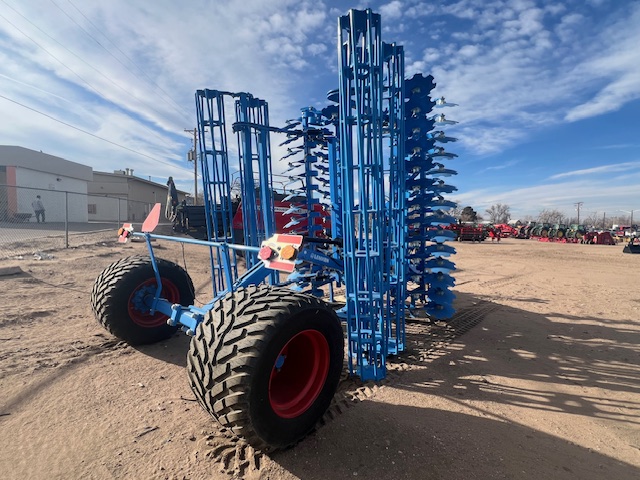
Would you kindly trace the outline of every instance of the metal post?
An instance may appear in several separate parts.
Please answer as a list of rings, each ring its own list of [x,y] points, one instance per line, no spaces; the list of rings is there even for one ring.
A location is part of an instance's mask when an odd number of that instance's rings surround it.
[[[68,213],[68,192],[65,191],[65,248],[69,248],[69,236]]]
[[[193,150],[191,151],[188,160],[193,161],[194,165],[194,199],[193,204],[197,205],[198,190],[197,186],[198,182],[197,176],[198,176],[197,162],[198,164],[198,149],[197,147],[198,143],[197,138],[198,130],[198,126],[192,130],[183,128],[184,132],[193,133]]]
[[[194,137],[193,143],[194,161],[194,205],[197,205],[198,191],[198,180],[197,178],[198,174],[198,170],[197,166],[198,162],[197,137],[197,132],[199,131],[195,127],[193,131]]]
[[[580,224],[580,209],[584,202],[578,202],[574,205],[577,207],[577,223]]]
[[[633,216],[634,212],[638,210],[639,209],[633,209],[629,211],[625,210],[619,210],[622,212],[629,213],[630,215],[630,226],[633,226]]]

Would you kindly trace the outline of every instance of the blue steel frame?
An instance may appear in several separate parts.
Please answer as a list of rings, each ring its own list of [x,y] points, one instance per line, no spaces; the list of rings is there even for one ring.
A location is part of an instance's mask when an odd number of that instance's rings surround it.
[[[331,200],[335,195],[335,183],[333,177],[335,169],[335,138],[326,127],[332,123],[313,107],[306,107],[301,110],[301,116],[297,122],[291,124],[287,133],[290,138],[282,144],[288,144],[297,139],[303,143],[291,149],[287,159],[295,155],[302,156],[301,160],[288,160],[289,179],[293,182],[299,181],[302,185],[286,198],[299,195],[305,199],[305,209],[291,205],[292,220],[286,227],[299,225],[293,233],[306,235],[307,243],[298,257],[299,262],[296,271],[288,277],[288,281],[296,284],[293,289],[321,297],[326,293],[320,288],[327,284],[329,291],[329,298],[333,302],[334,286],[341,286],[342,261],[337,242],[327,241],[336,239],[334,228],[338,226],[334,209],[331,204]],[[327,217],[322,211],[330,211],[331,224],[326,221]]]
[[[340,17],[338,28],[340,134],[341,192],[343,213],[347,335],[348,339],[348,363],[350,373],[355,373],[363,379],[382,379],[386,376],[387,332],[385,321],[385,298],[388,288],[388,279],[384,273],[386,249],[385,243],[386,223],[383,153],[383,58],[380,16],[369,10],[363,11],[351,10],[348,15]]]
[[[233,127],[237,134],[239,154],[239,165],[241,182],[244,241],[245,245],[259,246],[261,242],[275,233],[275,222],[272,189],[272,172],[269,129],[269,118],[267,102],[256,98],[246,93],[239,93],[235,103],[237,120]],[[247,261],[248,267],[256,264],[259,260],[251,256]]]
[[[243,286],[259,283],[267,279],[272,283],[277,283],[279,279],[278,273],[265,267],[255,256],[262,241],[275,233],[272,192],[272,178],[269,133],[270,129],[267,103],[246,93],[234,93],[207,89],[197,91],[195,96],[198,127],[199,151],[203,181],[208,241],[170,237],[146,232],[132,234],[145,238],[158,285],[153,299],[145,298],[145,304],[149,306],[152,314],[157,311],[170,317],[168,321],[170,325],[180,324],[185,332],[192,335],[198,324],[213,307],[217,301],[229,292]],[[151,239],[175,241],[209,247],[212,276],[213,300],[202,307],[174,305],[162,298],[160,276]],[[232,126],[237,135],[239,151],[239,166],[244,213],[243,218],[245,237],[245,245],[233,245],[232,222],[231,176],[227,143],[227,122],[225,114],[225,101],[228,97],[234,99],[236,120]],[[248,269],[242,276],[238,275],[236,251],[244,251]],[[256,189],[255,177],[259,181]]]
[[[307,237],[298,256],[298,270],[284,282],[309,289],[312,294],[323,295],[319,286],[345,283],[346,307],[339,312],[346,321],[349,371],[365,380],[380,380],[386,375],[386,356],[405,350],[405,299],[420,297],[434,319],[452,315],[453,294],[448,290],[454,283],[449,273],[456,267],[446,258],[456,251],[443,243],[451,239],[451,232],[440,228],[452,220],[445,212],[456,204],[443,198],[443,194],[456,190],[439,179],[456,173],[435,161],[456,157],[435,144],[456,141],[442,132],[430,132],[434,125],[456,123],[437,116],[427,117],[435,103],[429,97],[434,78],[417,76],[405,81],[403,47],[381,42],[381,17],[370,10],[353,10],[338,19],[339,88],[327,97],[339,105],[319,112],[312,108],[303,109],[299,122],[278,130],[269,126],[268,103],[249,94],[198,89],[196,95],[199,141],[209,242],[144,233],[133,233],[145,238],[158,285],[154,298],[149,295],[143,300],[153,313],[157,311],[169,316],[168,322],[193,335],[198,324],[221,297],[237,288],[266,281],[280,285],[278,273],[268,269],[255,256],[262,241],[275,233],[270,137],[271,130],[288,134],[287,144],[301,137],[303,145],[290,150],[288,157],[302,152],[303,160],[289,163],[291,170],[304,166],[304,171],[289,178],[303,183],[298,193],[306,195]],[[173,305],[161,297],[161,281],[151,242],[152,238],[208,246],[213,280],[213,300],[202,307]],[[224,100],[234,99],[236,121],[232,124],[238,143],[243,217],[244,245],[233,244],[231,182]],[[318,224],[317,204],[330,210],[331,228]],[[239,277],[236,252],[245,251],[248,270]],[[410,291],[406,286],[410,279],[419,286]],[[335,136],[324,127],[332,124],[336,126]]]
[[[133,236],[141,237],[145,239],[154,271],[157,287],[154,298],[145,298],[144,303],[149,306],[151,316],[156,312],[163,313],[169,317],[167,323],[172,326],[181,325],[181,329],[189,335],[194,335],[197,325],[204,320],[204,316],[212,309],[217,301],[229,292],[245,286],[261,282],[273,272],[268,269],[260,262],[237,279],[232,276],[231,269],[227,268],[231,262],[230,257],[230,252],[241,251],[248,253],[257,253],[260,248],[249,246],[182,238],[146,233],[133,232]],[[218,291],[210,302],[200,307],[193,305],[186,307],[172,303],[161,297],[161,281],[156,259],[151,242],[153,239],[173,241],[184,243],[202,245],[216,251],[218,260],[222,263],[227,287]]]
[[[388,138],[388,149],[389,165],[388,182],[389,186],[387,216],[385,220],[387,231],[388,255],[385,256],[385,272],[388,276],[389,291],[386,297],[386,307],[387,353],[391,355],[404,351],[406,340],[404,317],[405,313],[406,285],[406,270],[405,261],[406,247],[405,228],[406,210],[405,179],[406,175],[405,160],[405,145],[404,51],[402,46],[383,43],[384,55],[384,108],[387,113],[386,126],[386,134]]]
[[[206,89],[197,91],[195,96],[199,146],[199,154],[203,184],[203,190],[207,231],[207,238],[219,243],[232,243],[232,224],[233,220],[229,161],[227,145],[227,133],[224,98],[232,93]],[[214,297],[235,279],[238,277],[237,260],[234,250],[228,262],[221,262],[213,246],[209,246],[213,293]]]

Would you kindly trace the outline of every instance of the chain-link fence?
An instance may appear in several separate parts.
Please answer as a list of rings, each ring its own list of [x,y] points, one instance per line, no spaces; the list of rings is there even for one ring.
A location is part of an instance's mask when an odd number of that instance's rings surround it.
[[[0,259],[28,255],[37,255],[50,250],[73,247],[117,239],[116,232],[123,222],[130,222],[139,227],[154,204],[104,195],[90,195],[81,193],[4,185],[0,185]]]

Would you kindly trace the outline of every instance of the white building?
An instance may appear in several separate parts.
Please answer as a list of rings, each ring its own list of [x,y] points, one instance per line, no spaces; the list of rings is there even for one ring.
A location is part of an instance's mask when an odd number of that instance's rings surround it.
[[[87,197],[88,182],[92,181],[93,175],[92,168],[51,155],[22,147],[0,145],[0,221],[8,221],[25,220],[34,222],[32,203],[39,194],[46,211],[46,222],[64,222],[67,215],[70,222],[88,222]]]
[[[142,222],[155,203],[161,203],[163,213],[166,205],[168,189],[167,184],[161,184],[133,176],[133,169],[117,170],[112,173],[102,172],[94,172],[92,168],[51,155],[18,146],[0,146],[0,222],[7,221],[36,221],[32,204],[38,194],[45,208],[46,223],[63,222],[67,221],[85,223],[91,221],[120,221]],[[178,201],[184,200],[189,193],[178,190]]]
[[[159,184],[133,175],[133,169],[128,168],[124,170],[117,170],[112,173],[93,171],[93,180],[89,185],[89,191],[88,208],[90,221],[109,221],[113,220],[137,222],[143,221],[155,203],[160,203],[164,215],[168,192],[167,184]],[[178,201],[186,199],[187,192],[178,191]]]

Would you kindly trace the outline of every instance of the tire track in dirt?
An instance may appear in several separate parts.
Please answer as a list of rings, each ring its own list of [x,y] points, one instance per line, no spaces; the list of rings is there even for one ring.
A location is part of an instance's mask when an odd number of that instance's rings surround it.
[[[480,286],[491,286],[491,287],[508,285],[513,283],[524,275],[518,274],[513,274],[511,275],[505,276],[501,278],[493,279],[485,281],[479,283]]]
[[[435,359],[448,353],[446,347],[462,335],[476,326],[490,313],[499,308],[497,304],[483,300],[475,305],[460,311],[448,322],[430,323],[428,319],[413,319],[406,322],[407,349],[401,355],[387,359],[387,377],[379,382],[363,382],[356,378],[350,378],[347,374],[346,362],[343,376],[330,406],[318,423],[314,432],[333,421],[350,408],[374,396],[382,388],[398,381],[405,372],[421,368]],[[229,430],[214,423],[212,430],[203,433],[203,437],[197,441],[197,448],[192,454],[197,457],[202,454],[223,472],[235,478],[243,478],[259,474],[265,462],[266,453],[255,449],[243,439],[236,436]]]
[[[133,353],[134,349],[125,342],[114,339],[102,341],[105,337],[99,334],[96,343],[89,343],[78,340],[74,340],[64,344],[57,343],[49,344],[41,343],[31,348],[6,349],[0,356],[0,363],[3,367],[0,371],[0,378],[21,373],[27,371],[33,372],[48,368],[63,367],[72,363],[79,363],[100,354],[115,352],[122,354]]]
[[[32,373],[42,369],[49,368],[46,374],[37,376],[35,381],[31,382],[27,387],[11,398],[5,399],[2,405],[3,413],[13,411],[19,406],[23,406],[36,396],[37,392],[66,376],[70,375],[86,361],[98,355],[115,353],[122,354],[128,354],[134,351],[127,343],[117,340],[110,340],[98,344],[88,345],[81,345],[70,350],[58,347],[52,347],[46,352],[29,352],[20,356],[15,365],[19,367],[12,370],[4,365],[1,371],[3,379],[10,375],[28,370]],[[32,360],[24,363],[22,359]],[[21,352],[17,352],[19,356]]]

